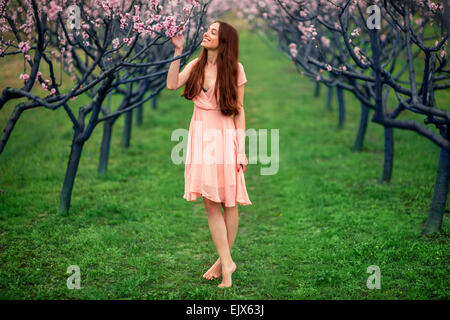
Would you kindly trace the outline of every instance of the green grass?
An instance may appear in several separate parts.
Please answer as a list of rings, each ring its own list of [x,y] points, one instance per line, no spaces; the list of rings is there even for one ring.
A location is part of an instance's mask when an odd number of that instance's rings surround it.
[[[324,111],[325,90],[320,98],[313,98],[314,84],[296,73],[294,66],[279,53],[268,48],[254,35],[241,31],[240,60],[244,66],[248,81],[245,92],[246,124],[247,129],[279,129],[279,171],[274,175],[260,175],[260,169],[269,165],[250,164],[245,174],[248,193],[253,206],[239,206],[240,226],[232,254],[238,268],[233,278],[233,287],[224,291],[217,288],[218,280],[212,282],[202,279],[202,275],[217,258],[202,200],[193,203],[184,200],[184,166],[172,164],[170,154],[176,143],[169,139],[176,128],[188,128],[193,108],[192,103],[179,96],[182,91],[163,91],[158,101],[158,111],[145,106],[143,127],[133,127],[131,148],[124,150],[120,148],[123,119],[115,126],[107,177],[97,177],[97,169],[102,128],[97,128],[84,148],[72,196],[70,216],[62,216],[57,213],[60,192],[70,150],[72,127],[62,109],[54,112],[42,109],[25,112],[0,159],[0,240],[0,298],[5,299],[448,299],[449,223],[446,215],[441,236],[421,237],[432,195],[439,151],[438,147],[413,132],[395,130],[395,160],[392,183],[382,185],[377,182],[381,176],[383,159],[383,129],[377,124],[369,123],[363,153],[351,151],[358,126],[360,107],[356,100],[346,93],[347,115],[344,129],[337,129],[336,104],[330,113]],[[66,268],[77,264],[81,270],[81,290],[68,290]],[[378,265],[381,271],[381,290],[369,290],[366,286],[369,265]],[[0,114],[2,128],[13,106],[9,104]],[[88,101],[85,96],[71,104],[79,107]]]

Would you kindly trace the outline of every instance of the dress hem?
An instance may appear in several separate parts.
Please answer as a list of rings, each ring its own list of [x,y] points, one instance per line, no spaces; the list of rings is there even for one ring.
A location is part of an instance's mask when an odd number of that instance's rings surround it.
[[[239,204],[243,206],[249,205],[253,205],[252,204],[251,202],[248,202],[237,200],[236,201],[235,205],[228,206],[224,201],[221,201],[214,197],[212,197],[202,192],[203,193],[197,192],[190,192],[191,196],[192,197],[188,198],[185,193],[182,197],[188,201],[194,202],[198,200],[199,197],[203,197],[215,202],[224,203],[225,203],[225,207],[232,207],[236,206],[236,204]]]

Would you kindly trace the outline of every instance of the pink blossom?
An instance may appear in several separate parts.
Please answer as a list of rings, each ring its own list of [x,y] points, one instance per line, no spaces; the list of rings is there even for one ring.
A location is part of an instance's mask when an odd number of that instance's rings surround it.
[[[120,43],[118,38],[115,38],[112,43],[113,44],[113,48],[115,49],[119,46],[119,42]]]
[[[128,45],[126,46],[130,46],[131,45],[133,41],[132,40],[134,39],[130,38],[124,38],[123,41]]]
[[[25,41],[27,42],[20,42],[19,45],[19,50],[23,52],[23,53],[27,53],[30,49],[29,45],[29,41]]]
[[[439,8],[440,7],[436,4],[432,2],[430,2],[429,5],[430,5],[430,9],[433,11],[437,11]]]
[[[58,12],[62,12],[63,11],[62,7],[56,4],[56,1],[51,1],[50,3],[50,7],[48,10],[48,20],[53,21],[51,20],[56,20]]]
[[[351,34],[351,36],[355,37],[360,35],[361,28],[360,30],[359,26],[358,28],[354,29]]]
[[[23,74],[21,73],[19,77],[20,79],[24,80],[28,80],[29,79],[29,75],[27,74]]]
[[[154,30],[157,32],[160,32],[162,30],[163,26],[161,23],[159,23],[154,26]]]
[[[289,49],[292,57],[296,57],[298,53],[297,49],[297,45],[294,43],[290,43],[289,45]]]
[[[326,47],[329,48],[330,44],[330,40],[324,36],[322,36],[321,39],[322,44]]]

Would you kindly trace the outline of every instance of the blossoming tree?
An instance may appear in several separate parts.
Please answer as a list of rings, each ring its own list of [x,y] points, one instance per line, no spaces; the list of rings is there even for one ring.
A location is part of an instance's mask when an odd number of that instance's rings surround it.
[[[359,145],[367,124],[369,110],[375,111],[371,121],[382,125],[385,130],[385,159],[382,181],[389,181],[392,173],[394,149],[393,128],[411,130],[440,147],[440,156],[437,168],[435,187],[428,220],[423,233],[432,233],[440,230],[448,193],[450,174],[450,138],[449,134],[450,114],[445,106],[437,106],[435,94],[450,87],[446,48],[448,36],[444,16],[449,16],[448,5],[445,13],[443,4],[432,0],[422,1],[410,0],[406,1],[324,0],[305,1],[301,0],[251,0],[237,2],[243,15],[256,30],[266,28],[277,33],[278,48],[291,59],[301,73],[328,86],[347,90],[361,101],[362,109],[360,125],[357,141]],[[411,113],[415,116],[405,120],[399,119],[400,115],[407,118]],[[423,123],[415,120],[418,115],[424,117]],[[391,110],[388,105],[397,103]]]
[[[12,1],[0,0],[0,21],[2,34],[7,34],[10,39],[1,38],[0,49],[0,59],[16,55],[23,55],[24,61],[30,68],[30,72],[23,72],[17,76],[25,82],[22,88],[5,87],[0,96],[0,109],[15,99],[26,98],[26,102],[19,103],[14,109],[3,131],[0,141],[0,156],[4,149],[9,137],[22,113],[33,108],[43,107],[53,111],[63,107],[73,126],[74,131],[69,159],[61,193],[59,210],[68,214],[72,191],[83,147],[99,123],[110,121],[109,126],[119,115],[129,112],[155,96],[164,85],[163,80],[167,71],[164,67],[174,60],[188,57],[197,44],[198,31],[203,27],[205,10],[210,1],[172,1],[161,3],[157,0],[146,1],[116,0],[99,1],[95,0],[76,1],[60,0],[40,0]],[[178,57],[171,58],[167,43],[178,32],[187,32],[192,40],[187,51]],[[67,93],[60,92],[63,83],[58,83],[55,73],[55,65],[61,61],[61,68],[71,74],[74,84]],[[104,106],[104,99],[113,92],[126,94],[120,106],[113,112]],[[68,101],[77,99],[82,94],[86,94],[92,98],[88,105],[78,108],[78,117],[74,114],[74,110],[68,105]],[[47,64],[50,73],[47,80],[43,75],[42,64]],[[37,82],[41,85],[43,92],[30,92]],[[133,83],[137,84],[137,91],[132,91]],[[102,143],[102,148],[110,143]],[[108,152],[104,149],[103,156]],[[150,90],[150,95],[144,96]]]

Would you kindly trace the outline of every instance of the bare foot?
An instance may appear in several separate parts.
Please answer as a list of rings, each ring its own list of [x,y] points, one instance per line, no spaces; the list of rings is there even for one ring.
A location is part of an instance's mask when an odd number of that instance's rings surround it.
[[[236,269],[236,265],[233,261],[230,265],[222,265],[222,283],[221,283],[217,286],[220,288],[227,288],[232,286],[232,277],[231,279],[232,273],[234,273]]]
[[[203,278],[208,280],[217,279],[220,277],[221,273],[221,268],[220,257],[203,276]]]

